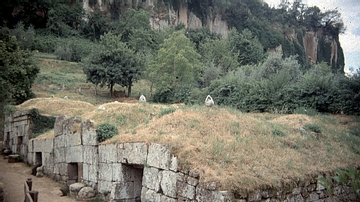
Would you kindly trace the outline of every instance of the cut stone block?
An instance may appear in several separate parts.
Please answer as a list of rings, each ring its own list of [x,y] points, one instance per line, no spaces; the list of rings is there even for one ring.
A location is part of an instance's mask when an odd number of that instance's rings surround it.
[[[152,167],[160,168],[161,169],[168,170],[171,162],[171,153],[170,148],[169,146],[155,143],[151,144],[150,143],[149,150],[147,160],[147,164]]]

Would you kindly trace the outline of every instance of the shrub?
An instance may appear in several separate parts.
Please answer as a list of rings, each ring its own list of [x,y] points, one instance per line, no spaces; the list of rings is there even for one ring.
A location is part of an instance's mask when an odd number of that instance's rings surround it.
[[[59,38],[56,37],[51,35],[41,35],[37,34],[35,37],[32,49],[37,50],[40,52],[44,52],[51,53],[55,51],[55,48],[59,42],[60,41]]]
[[[158,115],[159,118],[167,114],[174,113],[172,112],[176,111],[176,108],[174,107],[169,107],[171,108],[167,108],[161,109]]]
[[[54,128],[54,125],[56,118],[52,116],[44,116],[40,114],[38,109],[34,108],[30,110],[29,116],[31,117],[32,125],[32,138],[34,138],[43,133],[49,130]]]
[[[58,59],[63,60],[74,62],[81,62],[81,60],[89,55],[96,45],[95,43],[85,39],[77,38],[73,37],[75,38],[66,38],[62,39],[63,43],[58,43],[54,53],[57,57]]]
[[[100,142],[102,142],[113,137],[114,136],[118,134],[118,130],[114,125],[107,123],[101,123],[103,124],[99,124],[96,128],[97,134],[97,140]]]
[[[296,108],[293,112],[295,114],[305,114],[309,116],[313,116],[317,115],[317,111],[315,109],[302,107],[300,107]]]
[[[306,128],[316,133],[321,133],[321,127],[315,124],[305,124],[305,128]]]
[[[286,135],[281,131],[277,129],[276,129],[272,131],[272,135],[277,136],[281,136],[282,137]]]
[[[33,27],[31,26],[30,26],[27,28],[25,28],[22,22],[19,22],[16,26],[15,28],[10,30],[10,35],[15,36],[19,45],[21,49],[30,49],[33,43],[35,35],[35,31]]]

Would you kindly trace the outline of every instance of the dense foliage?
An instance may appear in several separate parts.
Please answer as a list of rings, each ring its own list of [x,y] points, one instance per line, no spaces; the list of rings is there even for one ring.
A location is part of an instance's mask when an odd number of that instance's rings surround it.
[[[99,124],[96,128],[97,136],[97,140],[100,142],[102,142],[113,137],[114,136],[118,134],[118,130],[114,125],[107,123],[101,123],[103,124]]]
[[[139,80],[143,72],[144,64],[143,66],[142,56],[138,53],[136,53],[131,49],[123,42],[121,42],[121,36],[115,35],[111,33],[108,33],[100,37],[100,44],[99,48],[93,51],[90,56],[84,62],[84,72],[86,75],[88,81],[96,85],[104,86],[108,86],[110,93],[112,96],[114,84],[118,84],[124,86],[128,88],[128,95],[131,95],[131,87],[134,81]]]
[[[31,108],[29,115],[31,119],[31,130],[32,134],[31,137],[34,138],[41,134],[42,134],[48,130],[50,130],[54,128],[54,124],[56,119],[56,117],[50,116],[45,116],[40,114],[38,109],[34,108],[32,110]]]
[[[12,101],[16,104],[21,103],[30,98],[35,97],[31,91],[31,87],[38,72],[39,72],[39,68],[35,65],[31,58],[32,54],[29,50],[20,49],[19,44],[15,36],[9,36],[9,30],[3,28],[0,32],[0,66],[1,70],[0,79],[0,85],[3,89],[1,91],[1,102],[8,102]]]
[[[32,78],[38,72],[29,59],[29,52],[24,50],[29,49],[45,52],[54,53],[59,59],[83,63],[84,71],[88,81],[97,85],[108,86],[111,92],[114,85],[118,84],[128,89],[127,95],[131,96],[131,85],[141,79],[145,79],[151,82],[149,87],[151,94],[147,98],[152,101],[169,103],[178,102],[202,104],[207,94],[211,94],[217,105],[231,106],[244,111],[283,113],[292,113],[302,111],[360,114],[360,81],[358,72],[348,77],[344,76],[344,57],[340,45],[338,49],[337,61],[331,61],[330,43],[322,38],[319,40],[317,64],[311,64],[305,54],[303,38],[307,31],[318,31],[326,37],[339,41],[338,37],[345,29],[338,10],[322,12],[318,7],[309,7],[304,3],[283,4],[278,8],[271,8],[258,0],[208,0],[200,1],[180,0],[169,0],[159,1],[154,8],[146,7],[141,3],[137,5],[131,4],[130,8],[124,10],[124,1],[118,1],[108,6],[108,13],[95,7],[96,1],[89,2],[95,12],[85,13],[79,1],[58,1],[46,0],[34,2],[18,1],[1,1],[1,23],[8,28],[10,36],[2,43],[2,47],[18,47],[7,49],[5,57],[9,68],[5,72],[11,72],[20,69]],[[203,23],[207,23],[208,17],[220,13],[231,29],[227,38],[223,38],[204,28],[196,30],[186,29],[184,25],[179,25],[173,29],[152,30],[148,18],[155,13],[172,8],[176,10],[185,4]],[[2,91],[3,98],[16,98],[20,102],[30,97],[31,80],[21,75],[16,83],[7,83],[1,87],[11,91]],[[274,50],[281,45],[283,55],[269,54],[269,50]],[[15,90],[20,83],[24,87],[22,91]],[[24,60],[14,60],[13,53]],[[153,13],[146,11],[151,8]]]

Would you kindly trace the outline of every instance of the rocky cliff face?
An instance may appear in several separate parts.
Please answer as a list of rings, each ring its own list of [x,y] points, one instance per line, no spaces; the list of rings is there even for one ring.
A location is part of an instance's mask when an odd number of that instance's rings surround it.
[[[316,31],[307,31],[303,38],[303,42],[307,60],[312,64],[316,64],[318,62],[323,62],[321,61],[327,62],[331,67],[336,66],[338,65],[339,61],[339,54],[341,55],[342,54],[342,50],[340,51],[341,47],[340,46],[339,40],[330,35],[327,34],[322,31],[324,30],[320,30]]]
[[[180,5],[178,9],[175,10],[173,7],[168,7],[163,4],[157,5],[158,4],[157,0],[145,0],[147,1],[139,0],[124,0],[120,2],[120,7],[137,8],[140,4],[152,13],[152,15],[150,19],[150,23],[153,29],[159,30],[163,29],[167,27],[175,27],[182,24],[188,29],[198,29],[203,27],[207,27],[210,31],[219,34],[226,38],[229,30],[227,22],[221,19],[222,16],[211,10],[209,17],[208,15],[206,21],[205,25],[193,12],[191,12],[187,5]],[[83,7],[86,12],[91,12],[95,7],[99,7],[103,12],[108,13],[110,5],[114,3],[114,0],[112,0],[104,4],[101,0],[96,0],[98,1],[96,5],[90,5],[88,0],[83,0]]]
[[[160,30],[169,27],[175,27],[182,24],[184,25],[186,29],[197,29],[205,27],[209,29],[211,32],[219,34],[226,38],[229,32],[229,27],[226,21],[222,20],[222,16],[211,8],[208,17],[207,15],[204,23],[199,17],[195,15],[187,5],[180,4],[179,8],[168,7],[163,3],[159,3],[158,0],[122,0],[119,4],[121,8],[137,8],[141,5],[153,14],[149,20],[153,29]],[[343,70],[344,64],[344,55],[338,38],[324,32],[324,31],[320,29],[316,31],[307,31],[304,35],[299,37],[294,31],[285,37],[296,43],[303,48],[305,53],[304,60],[312,64],[315,64],[323,61],[328,63],[334,71]],[[110,5],[114,3],[114,0],[111,0],[104,4],[102,0],[98,0],[97,6],[104,12],[109,14]],[[299,54],[297,53],[286,53],[286,49],[283,49],[284,43],[277,47],[267,51],[274,52],[287,55],[292,54]],[[92,8],[89,4],[89,0],[83,0],[83,6],[86,11],[91,12]]]

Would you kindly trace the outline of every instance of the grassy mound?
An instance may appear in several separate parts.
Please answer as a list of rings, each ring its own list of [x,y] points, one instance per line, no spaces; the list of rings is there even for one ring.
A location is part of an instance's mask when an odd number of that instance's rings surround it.
[[[360,118],[356,117],[336,115],[321,115],[309,116],[302,114],[283,115],[263,113],[242,113],[236,110],[225,108],[199,106],[163,105],[151,103],[144,105],[137,102],[136,98],[109,98],[107,89],[96,88],[86,83],[80,66],[76,63],[70,63],[55,60],[51,57],[37,56],[40,63],[42,79],[37,81],[33,89],[38,98],[30,100],[16,107],[20,110],[36,108],[43,114],[54,115],[81,116],[83,120],[90,119],[96,124],[107,123],[113,124],[118,128],[119,134],[102,143],[107,144],[122,142],[157,142],[171,145],[174,153],[180,160],[180,166],[195,170],[201,174],[201,181],[217,181],[223,190],[236,189],[252,189],[265,186],[279,186],[284,183],[305,178],[310,175],[316,175],[322,171],[332,171],[338,168],[345,168],[353,166],[360,166],[360,136],[358,132],[360,127]],[[146,82],[140,82],[135,84],[133,88],[134,94],[141,92],[148,92]],[[53,136],[53,130],[38,137],[44,138]],[[54,69],[65,75],[51,73]],[[101,104],[106,110],[97,109]],[[54,78],[45,76],[50,73]],[[62,99],[66,95],[70,99]]]

